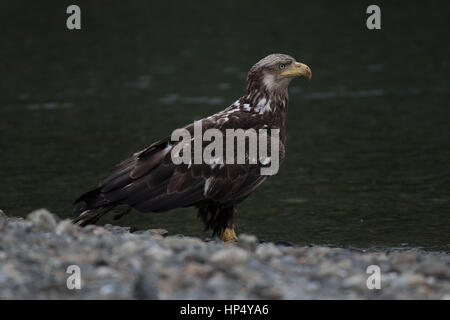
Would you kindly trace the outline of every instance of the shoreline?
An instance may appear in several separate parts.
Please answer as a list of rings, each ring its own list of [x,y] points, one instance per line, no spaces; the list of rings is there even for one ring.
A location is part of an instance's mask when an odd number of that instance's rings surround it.
[[[8,217],[0,212],[0,299],[340,299],[450,299],[450,254],[443,252],[428,252],[417,249],[362,250],[350,248],[333,248],[325,246],[304,246],[275,244],[270,242],[259,242],[255,236],[242,234],[237,243],[224,243],[214,240],[204,241],[198,238],[166,235],[165,229],[153,229],[130,233],[129,228],[110,225],[79,227],[67,220],[61,220],[44,208],[30,213],[26,218]],[[79,268],[80,289],[69,289],[68,284],[76,273],[68,272],[71,265]],[[381,289],[369,289],[376,281],[369,266],[379,267]]]

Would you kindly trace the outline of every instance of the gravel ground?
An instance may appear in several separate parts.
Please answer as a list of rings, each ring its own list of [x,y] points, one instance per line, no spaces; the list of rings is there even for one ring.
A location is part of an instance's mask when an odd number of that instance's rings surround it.
[[[164,230],[150,230],[130,233],[128,228],[109,225],[80,228],[65,220],[60,220],[44,208],[29,214],[26,219],[9,217],[0,212],[0,299],[368,299],[450,299],[450,254],[415,250],[399,250],[369,251],[314,246],[310,247],[289,246],[270,243],[261,243],[252,235],[241,235],[239,243],[225,244],[219,241],[204,241],[197,238],[178,236],[164,236]],[[381,271],[381,289],[368,289],[366,283],[371,274],[365,273],[369,265],[378,265]],[[73,283],[74,274],[66,272],[71,264],[80,267],[81,289],[68,289],[67,282]]]

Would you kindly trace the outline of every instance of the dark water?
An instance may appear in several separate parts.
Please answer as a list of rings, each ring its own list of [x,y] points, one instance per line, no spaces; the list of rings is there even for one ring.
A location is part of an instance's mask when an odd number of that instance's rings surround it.
[[[240,206],[236,223],[238,232],[252,233],[265,240],[287,240],[302,244],[328,244],[337,246],[380,247],[421,247],[434,250],[450,250],[450,117],[449,56],[450,5],[446,2],[379,2],[382,10],[382,31],[368,31],[365,26],[367,3],[359,2],[208,1],[170,2],[152,4],[148,1],[89,1],[76,1],[82,10],[82,31],[70,32],[65,27],[67,1],[3,1],[0,7],[1,44],[0,49],[0,207],[10,215],[24,215],[36,208],[45,207],[63,217],[71,216],[72,202],[79,194],[95,186],[114,164],[182,125],[225,108],[244,92],[246,73],[250,66],[265,55],[275,52],[289,53],[313,69],[313,81],[298,79],[291,84],[288,119],[287,158],[279,173]],[[182,209],[160,214],[134,214],[119,223],[140,228],[167,228],[171,234],[205,235],[193,209]]]

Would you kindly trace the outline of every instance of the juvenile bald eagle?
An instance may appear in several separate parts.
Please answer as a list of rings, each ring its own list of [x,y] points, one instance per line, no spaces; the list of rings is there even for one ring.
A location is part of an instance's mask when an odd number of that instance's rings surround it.
[[[107,177],[102,180],[98,188],[86,193],[75,201],[74,213],[79,215],[73,221],[82,226],[94,223],[107,212],[119,205],[127,205],[129,210],[117,216],[118,218],[133,208],[142,212],[162,212],[181,207],[196,206],[206,229],[212,229],[214,235],[220,235],[223,241],[236,241],[237,237],[233,228],[233,217],[236,211],[235,206],[247,197],[267,179],[268,175],[262,175],[260,168],[268,164],[260,161],[256,164],[219,164],[175,164],[171,156],[171,150],[180,142],[171,140],[169,136],[136,153],[116,166]],[[279,162],[284,161],[285,123],[288,100],[288,85],[294,77],[304,76],[310,79],[312,74],[308,66],[298,62],[290,56],[282,54],[271,54],[258,62],[248,72],[246,93],[228,108],[207,118],[200,120],[203,130],[214,128],[224,132],[228,129],[260,129],[264,128],[279,129]],[[184,128],[193,134],[195,125],[191,124]]]

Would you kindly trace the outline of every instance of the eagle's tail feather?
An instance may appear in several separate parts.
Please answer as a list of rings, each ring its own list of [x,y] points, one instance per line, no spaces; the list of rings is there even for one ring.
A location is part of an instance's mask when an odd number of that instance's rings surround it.
[[[72,220],[72,222],[81,226],[85,226],[91,224],[95,224],[101,217],[114,208],[114,206],[107,206],[109,207],[104,207],[97,209],[93,209],[87,210],[83,212],[77,217]]]
[[[89,224],[94,224],[105,214],[115,207],[117,205],[114,203],[109,201],[102,196],[100,188],[98,188],[84,194],[74,202],[74,213],[80,215],[75,218],[71,221],[81,226],[85,226]]]

